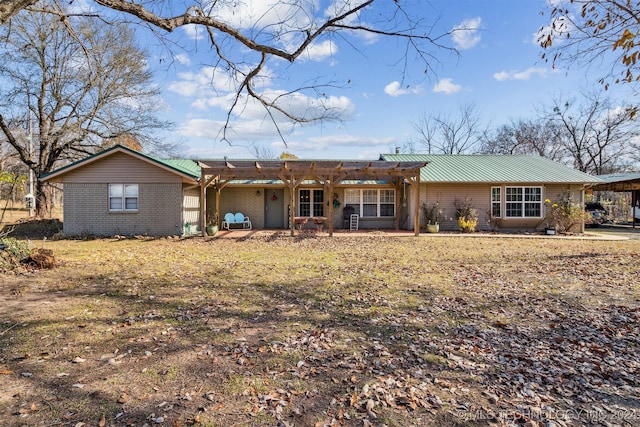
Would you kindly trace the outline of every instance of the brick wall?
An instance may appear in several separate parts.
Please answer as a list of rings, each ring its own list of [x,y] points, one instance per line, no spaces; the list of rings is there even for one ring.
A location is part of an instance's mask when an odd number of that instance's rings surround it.
[[[221,193],[220,206],[220,215],[222,220],[227,212],[235,213],[240,212],[249,217],[252,223],[253,228],[261,229],[264,228],[264,189],[256,188],[235,188],[223,189]],[[260,195],[256,194],[259,189]]]
[[[108,183],[95,184],[65,183],[64,196],[64,233],[71,236],[84,235],[148,235],[152,236],[171,235],[176,234],[176,225],[181,226],[182,183],[151,183],[139,184],[139,207],[138,212],[130,213],[114,213],[108,211]]]

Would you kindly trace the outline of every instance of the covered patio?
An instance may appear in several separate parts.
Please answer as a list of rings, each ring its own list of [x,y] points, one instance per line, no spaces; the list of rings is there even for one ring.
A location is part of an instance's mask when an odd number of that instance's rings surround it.
[[[206,189],[211,186],[216,192],[215,214],[220,218],[220,199],[222,190],[234,180],[279,180],[289,192],[290,207],[289,212],[289,227],[291,236],[295,236],[296,210],[295,190],[304,182],[311,180],[322,186],[324,194],[324,202],[327,203],[336,186],[347,180],[374,180],[385,181],[391,184],[399,191],[406,182],[414,189],[414,207],[413,217],[414,234],[419,236],[420,180],[420,170],[429,163],[422,161],[336,161],[274,160],[246,161],[213,160],[197,162],[201,169],[200,188],[200,228],[204,236],[206,214],[207,210]],[[396,198],[395,230],[400,230],[399,208],[400,199]],[[328,232],[331,237],[334,231],[333,221],[328,221]],[[328,203],[328,217],[333,218],[333,203]]]

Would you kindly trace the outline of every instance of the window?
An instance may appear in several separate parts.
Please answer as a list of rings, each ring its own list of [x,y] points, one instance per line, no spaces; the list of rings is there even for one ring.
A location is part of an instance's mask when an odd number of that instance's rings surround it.
[[[519,217],[524,218],[538,218],[542,216],[542,187],[505,187],[505,197],[506,217],[513,218]]]
[[[324,216],[324,191],[316,189],[312,190],[306,189],[302,189],[299,193],[299,215],[309,217],[320,217]]]
[[[391,217],[395,216],[395,190],[385,189],[379,190],[380,198],[380,212],[379,216],[384,217]]]
[[[109,184],[109,211],[120,212],[124,211],[135,212],[138,210],[138,184]]]
[[[345,189],[345,206],[350,206],[354,208],[354,212],[362,217],[395,217],[395,189]]]
[[[495,218],[502,218],[501,205],[501,187],[491,187],[491,216]]]

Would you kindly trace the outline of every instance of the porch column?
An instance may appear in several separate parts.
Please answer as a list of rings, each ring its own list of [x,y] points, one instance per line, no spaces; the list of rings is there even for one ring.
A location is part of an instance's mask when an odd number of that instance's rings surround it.
[[[395,214],[394,227],[396,231],[400,231],[400,215],[402,214],[401,209],[402,203],[405,202],[406,204],[406,200],[401,200],[400,195],[402,194],[402,190],[403,180],[399,179],[393,182],[396,194],[395,201]]]
[[[292,175],[289,180],[289,193],[290,193],[289,197],[290,201],[289,205],[290,205],[289,213],[290,229],[290,236],[293,237],[295,236],[295,212],[296,208],[295,197],[295,187],[294,176]]]
[[[329,236],[331,237],[333,236],[334,226],[333,220],[334,214],[334,207],[333,202],[334,187],[333,181],[332,177],[329,181],[328,192],[330,194],[328,203],[329,205],[327,221],[328,221],[328,228]]]
[[[219,182],[217,182],[215,186],[216,193],[215,208],[215,213],[217,220],[216,219],[216,224],[219,228],[220,226],[220,217],[221,219],[220,210],[220,203],[221,191],[222,189]]]
[[[420,172],[418,172],[414,179],[416,195],[415,193],[414,219],[414,235],[419,237],[420,229],[420,220],[419,216],[420,208]]]
[[[640,210],[640,207],[637,206],[639,198],[640,192],[640,190],[634,190],[630,193],[632,193],[632,228],[636,229],[635,228],[636,224],[636,216],[637,210]]]
[[[200,209],[199,224],[201,232],[201,236],[204,237],[206,236],[205,224],[206,206],[206,187],[208,183],[206,181],[206,176],[204,171],[201,171],[200,186]]]

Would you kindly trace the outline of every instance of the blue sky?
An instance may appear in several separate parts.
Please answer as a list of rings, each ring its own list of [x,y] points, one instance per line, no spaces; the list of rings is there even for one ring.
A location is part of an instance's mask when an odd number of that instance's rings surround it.
[[[436,59],[430,64],[434,72],[423,73],[423,64],[411,60],[406,71],[399,62],[402,45],[394,39],[350,37],[348,43],[338,37],[317,46],[298,63],[290,64],[283,61],[271,61],[264,85],[272,91],[286,90],[316,78],[337,83],[339,87],[323,89],[324,101],[341,110],[342,122],[291,127],[281,123],[285,145],[261,109],[249,103],[231,123],[233,129],[228,134],[230,142],[222,141],[220,131],[228,111],[230,82],[220,73],[212,74],[212,55],[200,29],[181,28],[169,37],[184,48],[162,49],[147,33],[140,41],[150,52],[156,82],[161,89],[164,106],[162,116],[175,122],[175,130],[161,137],[181,144],[180,155],[186,157],[209,158],[252,158],[255,154],[250,145],[259,145],[277,155],[286,150],[304,159],[376,159],[380,153],[387,153],[418,137],[413,125],[424,115],[440,114],[455,117],[461,106],[473,104],[483,123],[493,128],[519,118],[534,117],[543,105],[549,105],[555,97],[579,97],[582,91],[598,88],[598,69],[556,69],[540,59],[541,49],[535,41],[537,31],[548,22],[549,9],[544,0],[436,0],[428,2],[415,0],[410,11],[434,24],[434,34],[462,26],[468,29],[461,37],[446,37],[442,43],[459,49],[459,56],[445,50],[431,50]],[[246,22],[248,14],[247,9],[227,18],[233,22]],[[293,108],[318,101],[313,97],[301,97]],[[624,89],[614,87],[611,95],[624,96]],[[263,8],[270,1],[254,1]]]

